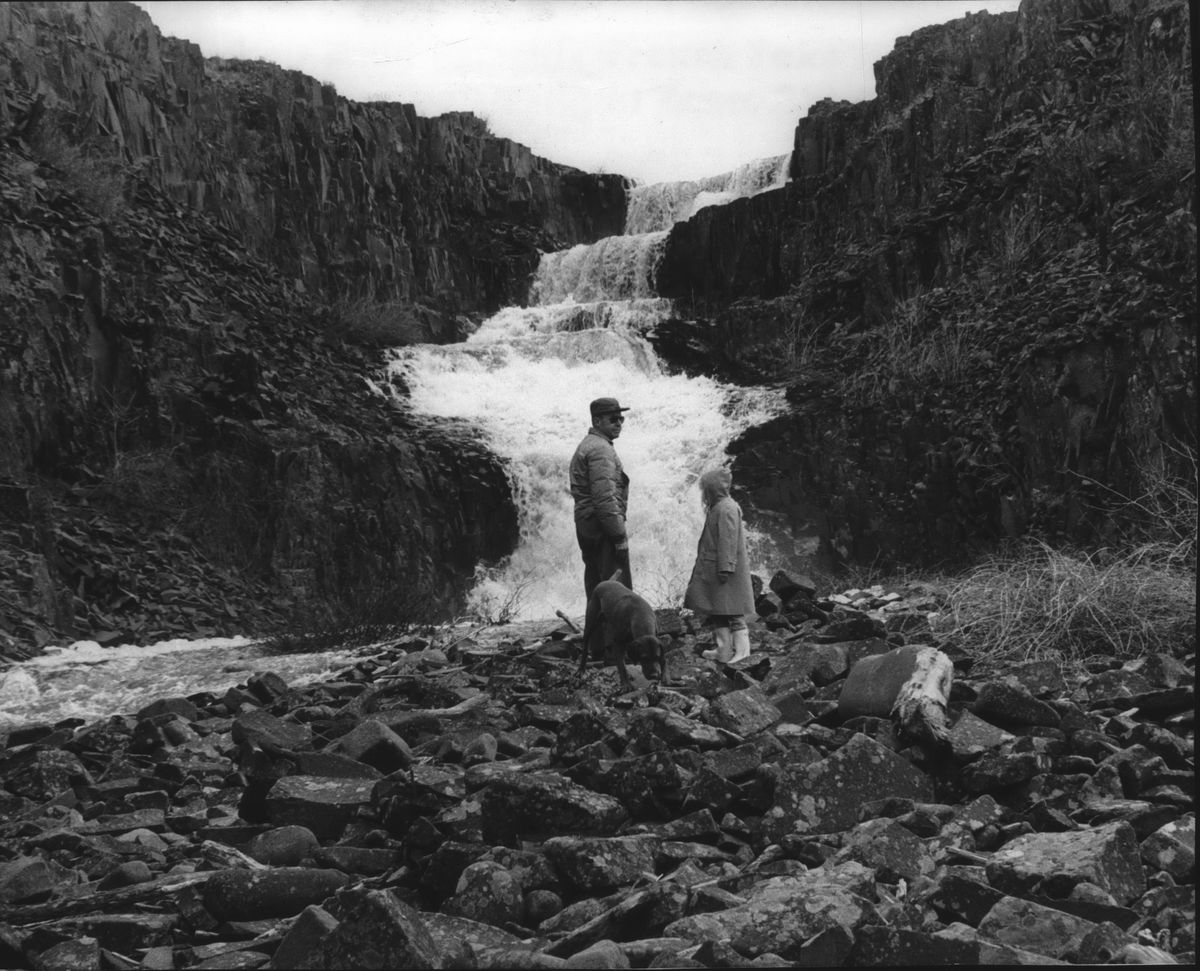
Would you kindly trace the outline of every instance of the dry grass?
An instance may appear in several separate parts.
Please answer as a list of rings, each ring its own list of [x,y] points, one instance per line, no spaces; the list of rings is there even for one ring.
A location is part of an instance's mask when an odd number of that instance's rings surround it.
[[[402,301],[376,301],[366,298],[343,301],[333,308],[329,329],[330,336],[353,345],[374,349],[402,346],[429,340],[427,330],[413,303]]]
[[[64,129],[65,122],[54,112],[48,112],[30,138],[33,157],[57,172],[64,186],[105,221],[116,220],[127,208],[128,168],[120,157],[93,140],[77,140]]]
[[[935,319],[930,307],[929,295],[921,293],[895,303],[889,323],[873,333],[866,360],[857,377],[856,393],[864,402],[887,405],[899,395],[928,389],[957,387],[966,383],[977,366],[991,363],[992,357],[981,322],[952,319]]]
[[[950,591],[951,635],[976,656],[981,667],[1030,659],[1076,661],[1097,655],[1127,659],[1155,652],[1178,654],[1185,642],[1195,640],[1196,576],[1180,562],[1178,549],[1170,544],[1148,544],[1121,554],[1107,549],[1090,553],[1058,551],[1041,542],[1033,542],[1012,554],[993,557],[953,584]]]

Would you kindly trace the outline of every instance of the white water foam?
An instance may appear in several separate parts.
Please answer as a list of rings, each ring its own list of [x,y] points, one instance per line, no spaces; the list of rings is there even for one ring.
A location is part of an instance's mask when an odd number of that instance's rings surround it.
[[[260,672],[274,671],[292,687],[327,678],[351,662],[352,652],[346,651],[293,655],[269,655],[256,642],[244,637],[192,639],[173,639],[146,646],[127,645],[105,648],[93,641],[79,641],[65,648],[47,648],[47,653],[13,666],[0,674],[0,729],[41,722],[53,723],[66,718],[99,719],[115,713],[134,712],[157,698],[186,696],[203,691],[221,693]]]
[[[583,613],[582,565],[574,532],[573,503],[566,483],[570,455],[587,430],[588,401],[602,394],[615,396],[631,409],[616,447],[631,481],[628,522],[635,587],[656,606],[678,606],[694,561],[695,546],[703,518],[695,482],[702,470],[725,464],[724,447],[740,432],[773,416],[781,405],[781,394],[768,389],[729,389],[710,379],[665,374],[646,339],[630,331],[592,330],[484,344],[413,348],[399,352],[394,366],[409,386],[413,405],[424,413],[469,420],[481,428],[490,448],[505,461],[519,510],[520,540],[516,552],[496,570],[481,570],[469,606],[481,616],[494,616],[507,605],[513,620],[552,617],[557,609],[575,615]]]
[[[752,161],[724,174],[693,181],[658,183],[635,187],[629,191],[625,229],[625,234],[648,234],[669,229],[675,222],[688,220],[704,207],[722,204],[787,184],[791,153]]]
[[[541,306],[561,303],[568,300],[578,303],[593,301],[610,301],[654,297],[653,276],[664,250],[667,234],[666,230],[635,235],[607,237],[594,244],[581,244],[560,252],[543,254],[531,290],[531,302]]]

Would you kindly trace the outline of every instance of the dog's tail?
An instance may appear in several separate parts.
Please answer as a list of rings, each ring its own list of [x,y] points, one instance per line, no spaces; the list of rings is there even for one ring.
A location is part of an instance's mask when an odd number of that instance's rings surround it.
[[[621,582],[623,575],[623,570],[619,567],[609,579],[610,581],[617,582]]]

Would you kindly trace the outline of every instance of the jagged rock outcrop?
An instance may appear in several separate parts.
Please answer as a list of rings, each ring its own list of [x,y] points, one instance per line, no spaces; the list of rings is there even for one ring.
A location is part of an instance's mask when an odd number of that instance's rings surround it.
[[[624,220],[626,179],[615,175],[592,175],[536,157],[524,146],[491,135],[484,121],[462,112],[422,119],[409,104],[351,102],[314,78],[267,63],[205,58],[193,42],[162,36],[145,12],[130,3],[36,3],[6,6],[0,13],[0,37],[9,67],[2,77],[6,96],[0,103],[0,132],[24,123],[35,101],[46,118],[69,116],[72,138],[118,158],[190,211],[206,213],[310,294],[408,300],[434,310],[435,334],[452,338],[454,314],[486,312],[520,301],[541,249],[554,249],[620,232]]]
[[[1174,475],[1195,482],[1187,452],[1196,442],[1194,144],[1188,8],[1181,2],[1026,0],[1017,14],[977,14],[904,37],[876,66],[877,98],[860,104],[820,101],[798,122],[788,186],[700,212],[671,231],[658,278],[659,292],[680,302],[680,318],[659,329],[659,348],[670,359],[746,381],[787,380],[791,412],[737,445],[739,478],[752,505],[785,514],[795,531],[821,543],[827,558],[945,561],[1027,530],[1078,540],[1105,538],[1123,497],[1138,498]]]
[[[33,3],[0,6],[0,266],[5,298],[0,311],[0,586],[0,648],[17,649],[86,634],[105,642],[304,626],[337,614],[362,623],[454,610],[480,561],[495,561],[516,543],[516,517],[505,472],[469,427],[425,421],[408,412],[402,386],[386,387],[371,345],[460,339],[467,321],[523,298],[541,248],[554,249],[619,231],[625,214],[624,178],[591,175],[538,158],[465,113],[420,119],[409,105],[351,103],[314,79],[264,63],[206,60],[194,43],[162,37],[144,12],[129,3]],[[356,301],[406,321],[372,342],[348,333],[346,307]]]

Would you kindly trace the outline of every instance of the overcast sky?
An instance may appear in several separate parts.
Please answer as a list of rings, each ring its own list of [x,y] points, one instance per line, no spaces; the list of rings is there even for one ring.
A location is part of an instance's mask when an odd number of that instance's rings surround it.
[[[147,2],[139,2],[163,33],[195,41],[206,56],[262,58],[331,83],[348,99],[411,102],[421,116],[466,109],[486,119],[493,132],[526,145],[542,157],[590,171],[616,172],[644,182],[691,179],[725,172],[741,163],[790,151],[794,127],[810,105],[824,97],[857,101],[874,97],[873,63],[891,50],[897,37],[983,9],[995,13],[1017,9],[1017,0],[541,0],[301,0],[297,2]]]

